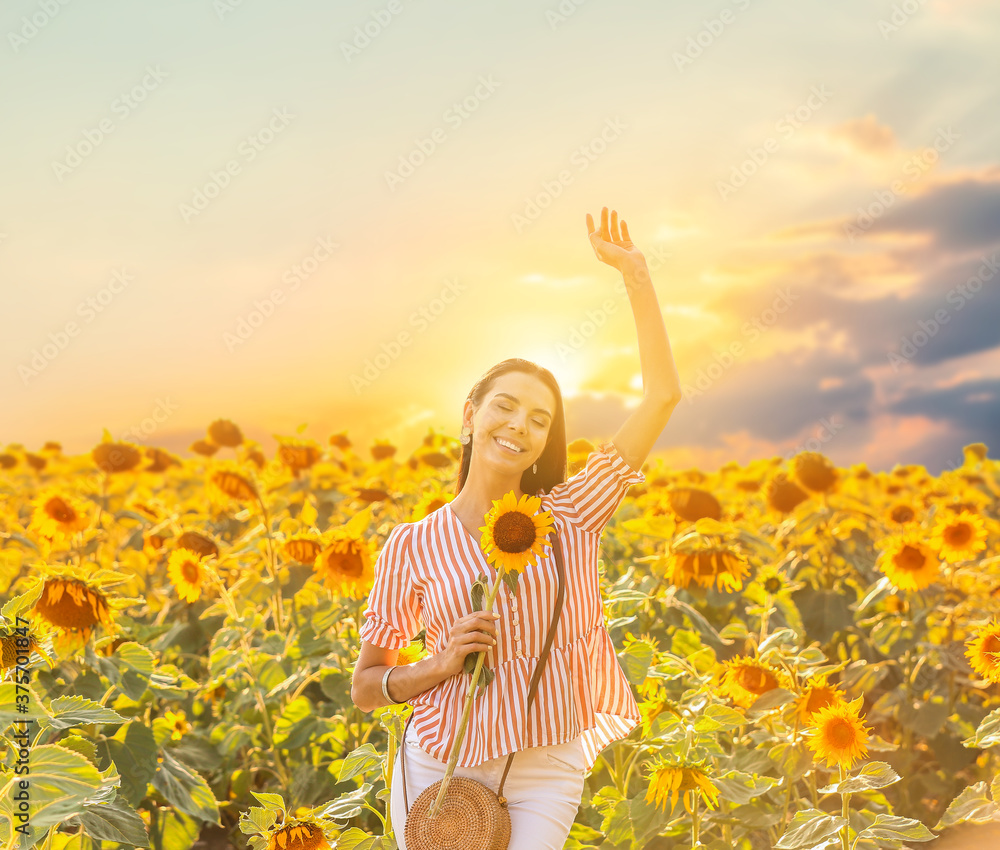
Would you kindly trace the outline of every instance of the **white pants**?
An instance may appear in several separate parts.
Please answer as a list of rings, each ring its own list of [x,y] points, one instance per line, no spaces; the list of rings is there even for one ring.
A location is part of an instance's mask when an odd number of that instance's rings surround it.
[[[580,805],[586,774],[584,755],[580,737],[566,743],[523,749],[514,755],[503,787],[511,819],[510,850],[562,850]],[[410,807],[421,792],[444,776],[448,764],[431,756],[419,746],[414,728],[410,724],[402,746],[406,748],[406,790]],[[399,752],[394,763],[390,799],[391,822],[399,850],[406,850],[404,831],[406,818],[401,775],[402,760]],[[473,767],[456,766],[453,775],[470,777],[497,791],[508,756],[504,755]]]

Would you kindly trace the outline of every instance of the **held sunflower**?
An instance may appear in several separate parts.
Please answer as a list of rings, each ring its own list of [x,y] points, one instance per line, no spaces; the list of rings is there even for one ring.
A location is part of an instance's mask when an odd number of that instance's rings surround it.
[[[494,500],[493,507],[486,517],[486,525],[482,527],[481,548],[489,562],[494,564],[497,569],[507,574],[520,574],[528,565],[537,563],[537,556],[543,555],[547,536],[553,531],[552,514],[548,511],[539,511],[541,501],[540,497],[524,494],[518,499],[513,491],[509,491],[499,500]]]

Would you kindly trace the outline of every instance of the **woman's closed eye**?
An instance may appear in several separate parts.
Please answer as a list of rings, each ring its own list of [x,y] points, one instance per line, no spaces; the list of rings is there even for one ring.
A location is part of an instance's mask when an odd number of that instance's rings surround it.
[[[500,404],[498,405],[499,409],[505,412],[511,412],[512,408],[507,405]],[[544,427],[546,423],[542,420],[536,418],[531,421],[540,427]]]

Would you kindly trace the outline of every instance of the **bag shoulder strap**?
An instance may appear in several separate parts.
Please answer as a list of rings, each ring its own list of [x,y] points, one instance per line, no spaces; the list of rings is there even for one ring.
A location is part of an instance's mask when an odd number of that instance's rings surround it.
[[[536,693],[540,678],[547,661],[563,605],[565,593],[565,569],[558,531],[553,530],[553,546],[557,569],[558,583],[557,594],[552,619],[540,657],[534,671],[527,698],[526,719]],[[497,794],[501,802],[505,802],[503,796],[503,788],[516,750],[508,758],[499,785]]]

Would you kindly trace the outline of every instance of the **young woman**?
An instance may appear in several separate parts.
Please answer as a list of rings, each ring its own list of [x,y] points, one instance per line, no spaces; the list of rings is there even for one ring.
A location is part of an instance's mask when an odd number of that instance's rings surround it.
[[[474,701],[454,775],[471,777],[496,790],[509,753],[516,751],[504,787],[511,819],[510,848],[529,850],[562,849],[581,802],[585,777],[606,744],[626,736],[641,718],[604,623],[597,564],[600,534],[632,484],[646,480],[640,468],[680,398],[680,385],[655,292],[643,254],[630,241],[627,225],[604,207],[599,230],[588,212],[586,229],[597,258],[622,273],[635,318],[645,397],[613,436],[588,455],[584,468],[566,480],[566,436],[561,392],[551,372],[526,360],[510,359],[495,366],[476,383],[463,407],[463,452],[456,498],[418,522],[394,526],[378,558],[352,683],[352,701],[365,712],[393,702],[409,702],[414,709],[404,742],[407,799],[410,805],[424,789],[443,777],[465,703],[468,681],[462,667],[467,654],[485,650],[496,679]],[[556,564],[550,549],[521,575],[516,594],[504,585],[496,596],[493,613],[473,612],[468,589],[482,572],[493,582],[497,573],[479,550],[480,528],[493,502],[508,492],[537,495],[552,515],[565,561],[565,601],[531,711],[526,711],[528,684],[541,652],[556,597]],[[402,760],[397,757],[391,784],[390,815],[397,842],[405,850]],[[420,629],[423,623],[429,657],[397,668],[397,654]]]

